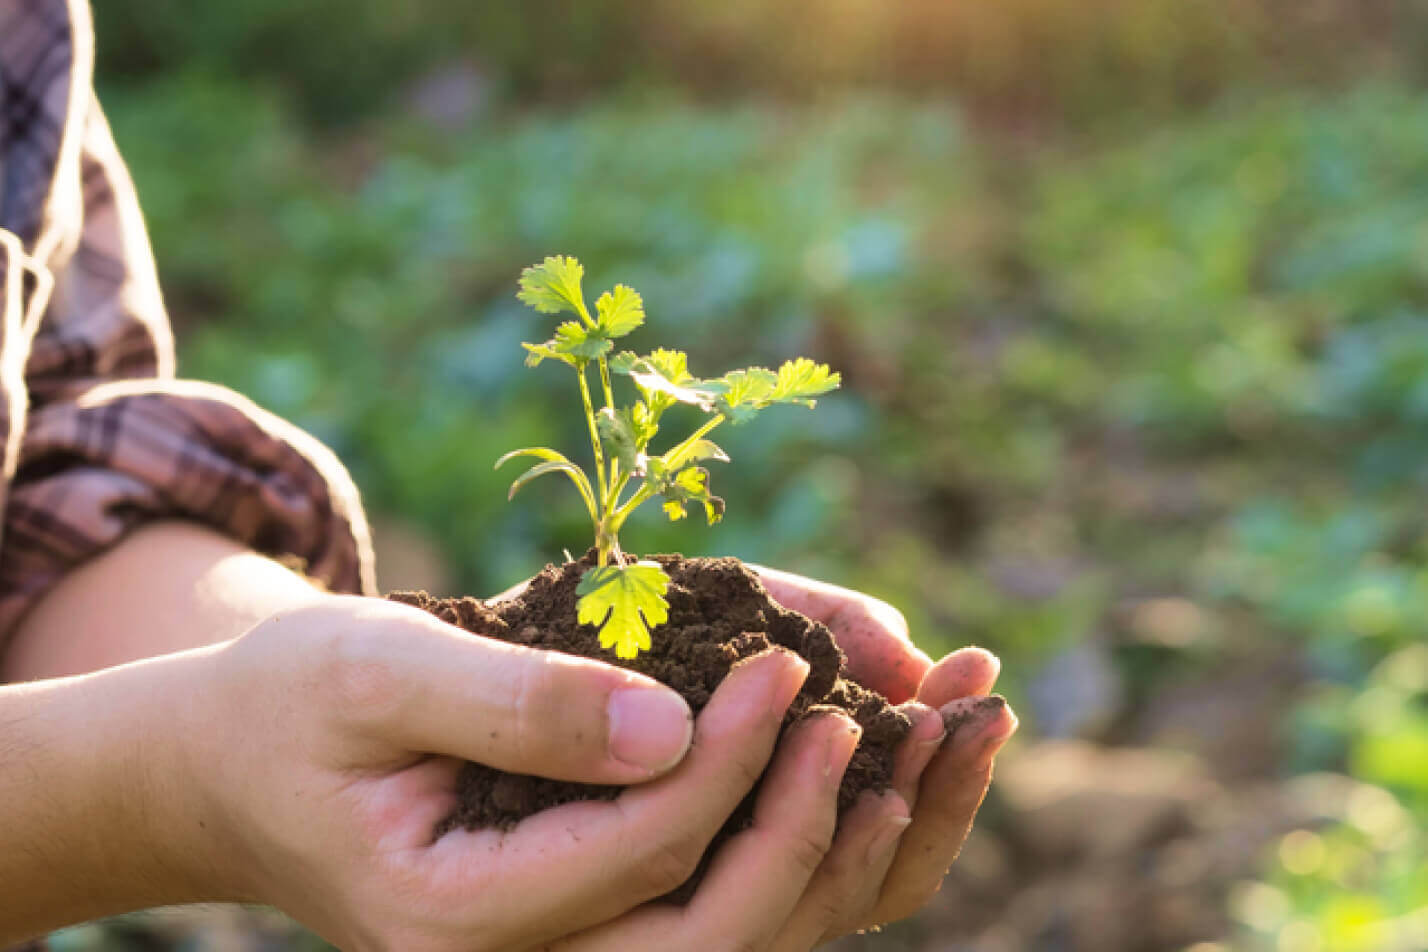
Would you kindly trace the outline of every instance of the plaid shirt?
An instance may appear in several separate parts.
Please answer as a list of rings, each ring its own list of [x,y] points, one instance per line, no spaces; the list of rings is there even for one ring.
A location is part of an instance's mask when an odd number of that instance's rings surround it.
[[[0,647],[22,614],[66,573],[150,519],[183,518],[207,524],[264,553],[299,559],[310,577],[336,591],[376,591],[368,530],[355,487],[336,457],[316,440],[236,394],[215,385],[174,379],[173,342],[136,196],[92,87],[93,42],[86,0],[0,0],[0,376]]]

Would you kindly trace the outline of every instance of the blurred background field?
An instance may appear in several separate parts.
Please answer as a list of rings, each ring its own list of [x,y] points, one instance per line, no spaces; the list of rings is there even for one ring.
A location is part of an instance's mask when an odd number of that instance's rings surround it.
[[[513,506],[491,464],[503,450],[536,442],[578,449],[583,436],[564,374],[524,368],[519,343],[549,334],[513,297],[519,268],[554,252],[580,256],[594,289],[625,281],[644,293],[653,324],[634,345],[683,344],[697,373],[806,353],[843,370],[846,387],[811,415],[789,410],[727,435],[734,465],[714,474],[730,515],[713,530],[636,517],[625,540],[633,550],[736,554],[865,588],[899,605],[929,653],[978,642],[1004,657],[1004,689],[1024,721],[970,845],[939,898],[920,919],[838,945],[843,952],[1411,951],[1428,949],[1428,375],[1428,5],[1377,0],[1011,0],[993,5],[941,0],[585,0],[456,6],[431,0],[192,5],[137,0],[97,6],[100,94],[140,189],[180,344],[182,375],[223,381],[318,434],[351,466],[375,522],[383,586],[492,593],[587,542],[581,509],[563,485],[534,486]],[[140,919],[58,935],[57,948],[291,949],[316,946],[278,918],[232,911]]]

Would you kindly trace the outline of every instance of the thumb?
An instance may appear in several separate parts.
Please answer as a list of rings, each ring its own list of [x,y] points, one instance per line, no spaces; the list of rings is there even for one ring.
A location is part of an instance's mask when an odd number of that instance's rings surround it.
[[[587,783],[628,784],[644,781],[668,771],[682,759],[692,741],[693,714],[681,695],[648,677],[591,659],[515,645],[465,632],[416,608],[366,599],[360,622],[339,637],[331,674],[341,696],[344,720],[365,740],[380,747],[387,756],[416,753],[460,757],[507,771]]]

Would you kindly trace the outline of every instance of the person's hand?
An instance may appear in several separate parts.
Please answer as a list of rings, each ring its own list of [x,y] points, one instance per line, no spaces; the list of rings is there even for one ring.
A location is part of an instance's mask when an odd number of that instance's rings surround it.
[[[893,788],[881,797],[866,794],[841,821],[837,837],[811,877],[791,880],[802,890],[796,897],[782,893],[769,917],[782,919],[770,941],[746,947],[794,952],[849,933],[911,916],[934,895],[966,839],[991,779],[992,760],[1017,727],[1016,717],[1002,699],[988,696],[999,674],[1000,662],[986,650],[969,646],[935,663],[911,642],[906,621],[893,606],[864,594],[762,566],[751,566],[777,603],[829,625],[848,657],[851,675],[902,707],[915,726],[896,754]],[[614,948],[644,948],[631,938],[645,933],[623,921],[599,933]],[[672,912],[650,909],[639,921],[669,924]],[[522,582],[490,600],[497,601],[517,596],[528,583]],[[797,742],[791,738],[781,745],[780,756],[797,756],[782,748]]]
[[[856,724],[839,714],[813,719],[794,731],[775,758],[751,828],[727,842],[687,907],[649,904],[692,874],[710,840],[767,765],[785,709],[808,672],[805,662],[776,650],[737,665],[692,726],[682,699],[646,678],[596,661],[528,649],[466,634],[408,605],[332,596],[266,621],[231,643],[195,656],[201,670],[175,665],[193,699],[171,714],[182,727],[181,791],[166,821],[174,837],[186,837],[207,897],[275,904],[347,950],[381,949],[668,948],[675,937],[691,948],[807,948],[818,936],[799,934],[791,914],[822,864],[833,833],[837,785],[857,738]],[[599,783],[636,783],[614,801],[573,803],[530,816],[509,832],[456,830],[434,840],[434,827],[455,805],[455,776],[464,758],[513,771]],[[891,793],[884,799],[905,818],[906,807]]]
[[[911,810],[912,825],[874,860],[869,851],[896,812],[868,796],[845,818],[837,840],[821,866],[802,902],[807,918],[817,919],[816,910],[824,910],[826,939],[910,916],[923,906],[936,891],[962,847],[989,784],[994,757],[1016,729],[1017,718],[1001,699],[988,697],[1000,671],[1000,661],[983,649],[969,646],[935,663],[912,644],[905,619],[894,607],[867,595],[764,567],[753,567],[772,597],[783,606],[829,625],[847,655],[851,675],[902,707],[915,724],[897,753],[893,789]]]

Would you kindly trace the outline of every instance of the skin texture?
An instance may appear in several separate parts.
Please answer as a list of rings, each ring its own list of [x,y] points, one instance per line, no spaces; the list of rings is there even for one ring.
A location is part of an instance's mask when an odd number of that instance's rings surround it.
[[[22,623],[3,662],[6,679],[27,682],[0,687],[0,852],[0,945],[75,921],[152,905],[205,900],[259,901],[281,907],[345,949],[657,949],[679,940],[694,948],[794,950],[916,909],[935,888],[969,828],[1010,712],[975,730],[965,723],[947,745],[931,709],[989,689],[996,665],[985,652],[959,653],[934,666],[911,647],[895,613],[879,602],[791,576],[765,576],[776,598],[794,608],[824,612],[870,679],[883,678],[922,720],[899,756],[896,791],[862,801],[834,839],[835,790],[856,737],[856,724],[834,715],[806,723],[773,748],[782,712],[808,671],[801,659],[775,650],[739,666],[692,725],[687,714],[635,719],[615,717],[615,697],[676,697],[661,685],[599,662],[522,649],[466,634],[406,605],[320,593],[288,570],[203,529],[168,523],[147,528],[65,580]],[[636,784],[614,802],[572,804],[532,817],[508,833],[454,831],[433,842],[431,830],[452,805],[455,773],[464,759],[566,779]],[[724,846],[694,901],[681,909],[647,902],[684,881],[718,827],[766,765],[772,770],[750,829]],[[631,743],[629,723],[649,727]]]

